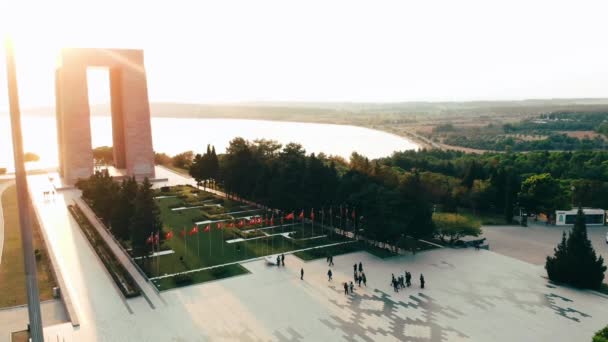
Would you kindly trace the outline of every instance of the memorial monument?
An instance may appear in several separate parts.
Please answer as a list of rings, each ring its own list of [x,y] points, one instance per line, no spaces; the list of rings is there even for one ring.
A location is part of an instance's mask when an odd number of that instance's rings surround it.
[[[151,133],[150,112],[147,89],[147,83],[142,50],[71,48],[61,50],[59,63],[56,72],[56,110],[59,156],[59,172],[67,184],[73,184],[80,178],[86,178],[93,174],[93,159],[91,138],[90,111],[88,100],[87,67],[105,67],[109,69],[114,163],[115,168],[124,170],[127,175],[142,179],[146,177],[154,178],[154,156]]]

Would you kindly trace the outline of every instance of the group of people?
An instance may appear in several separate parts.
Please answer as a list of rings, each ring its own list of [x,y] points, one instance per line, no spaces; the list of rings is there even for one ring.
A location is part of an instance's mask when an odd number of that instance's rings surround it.
[[[353,264],[354,281],[346,282],[343,283],[344,291],[345,295],[352,294],[354,293],[354,286],[356,282],[360,288],[362,283],[367,287],[367,279],[365,274],[363,271],[363,266],[362,262]],[[403,275],[396,277],[392,273],[391,280],[391,285],[396,293],[400,289],[412,286],[412,274],[406,270]],[[425,279],[423,274],[420,274],[420,286],[423,290],[425,287]],[[277,256],[277,263],[279,266],[284,263],[284,255]],[[333,272],[331,268],[327,271],[328,281],[333,281]],[[329,255],[326,260],[327,260],[329,266],[333,266],[333,256]],[[301,279],[303,280],[304,272],[303,267],[300,272]]]
[[[367,287],[366,282],[367,281],[365,273],[363,271],[363,266],[361,262],[360,261],[357,268],[357,264],[353,264],[354,275],[354,279],[355,283],[358,283],[359,287],[361,287],[361,283],[363,283],[365,287],[366,285]]]
[[[277,260],[276,258],[277,262],[276,261],[277,265],[278,266],[285,266],[284,259],[285,261],[285,257],[284,254],[280,254],[282,255],[277,255]]]
[[[411,279],[412,277],[410,272],[406,271],[404,275],[400,275],[396,278],[394,274],[392,274],[391,278],[391,285],[394,289],[395,292],[398,292],[400,288],[410,287],[411,285]],[[425,288],[425,280],[423,274],[421,274],[420,277],[420,284],[421,288]]]

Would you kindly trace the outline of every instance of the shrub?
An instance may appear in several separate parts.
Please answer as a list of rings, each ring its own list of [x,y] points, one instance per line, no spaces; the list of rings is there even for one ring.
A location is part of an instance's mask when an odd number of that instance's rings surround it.
[[[188,285],[192,283],[193,281],[193,279],[191,275],[189,274],[179,274],[175,276],[174,277],[174,281],[176,285],[181,286]]]
[[[592,342],[608,342],[608,325],[601,330],[597,332],[594,336],[592,340]]]

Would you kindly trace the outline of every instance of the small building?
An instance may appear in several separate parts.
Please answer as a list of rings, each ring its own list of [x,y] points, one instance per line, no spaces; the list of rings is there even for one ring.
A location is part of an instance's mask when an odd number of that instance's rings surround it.
[[[583,212],[585,216],[587,225],[604,225],[606,222],[606,211],[603,209],[587,208],[583,208]],[[556,210],[556,219],[555,224],[559,226],[568,225],[573,225],[575,222],[578,210],[579,209],[574,209],[570,210]]]

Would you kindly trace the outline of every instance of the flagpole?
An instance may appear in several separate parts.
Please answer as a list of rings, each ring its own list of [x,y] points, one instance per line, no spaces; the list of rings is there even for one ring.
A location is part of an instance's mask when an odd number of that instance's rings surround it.
[[[321,234],[323,233],[324,227],[324,207],[322,207],[321,212]]]
[[[160,273],[160,230],[157,232],[158,236],[158,251],[159,255],[156,256],[156,275],[158,276]]]
[[[187,255],[187,236],[185,227],[183,227],[184,237],[185,248],[185,252],[184,257],[188,256]]]
[[[312,208],[311,211],[311,239],[314,235],[314,208]]]

